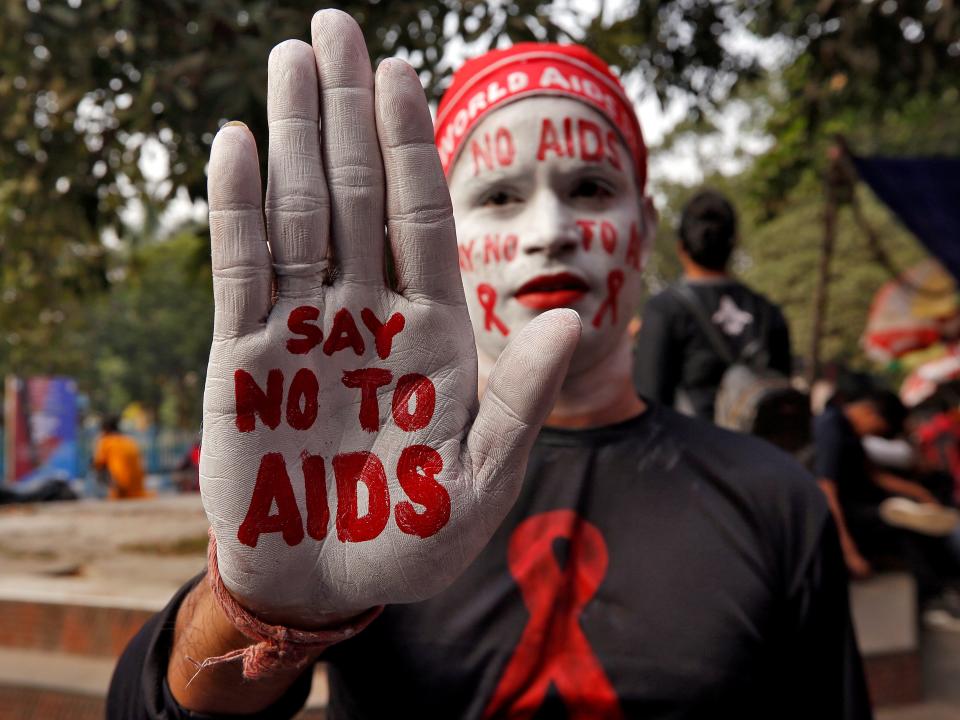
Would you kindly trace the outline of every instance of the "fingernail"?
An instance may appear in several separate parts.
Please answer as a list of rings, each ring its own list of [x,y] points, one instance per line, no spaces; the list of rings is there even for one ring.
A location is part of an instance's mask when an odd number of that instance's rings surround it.
[[[221,128],[232,127],[239,127],[248,128],[243,122],[237,120],[233,120],[225,123]]]

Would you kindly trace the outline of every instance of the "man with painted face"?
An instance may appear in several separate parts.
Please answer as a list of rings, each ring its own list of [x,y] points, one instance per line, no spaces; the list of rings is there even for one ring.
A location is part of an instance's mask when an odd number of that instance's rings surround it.
[[[814,481],[776,449],[645,403],[632,389],[628,319],[639,295],[643,251],[654,233],[655,217],[645,191],[646,157],[637,120],[617,80],[603,63],[582,48],[527,44],[481,56],[459,70],[439,110],[435,138],[417,74],[402,61],[385,61],[373,76],[358,26],[341,12],[323,11],[313,18],[313,48],[291,41],[273,50],[269,78],[270,151],[264,238],[253,138],[240,126],[222,128],[211,152],[210,196],[217,318],[206,390],[201,483],[212,532],[208,571],[185,586],[127,647],[111,684],[109,718],[292,717],[305,701],[314,659],[329,662],[330,718],[869,718],[870,712],[848,614],[844,574],[834,527]],[[396,269],[396,284],[384,287],[382,216]],[[271,262],[279,296],[270,300]]]

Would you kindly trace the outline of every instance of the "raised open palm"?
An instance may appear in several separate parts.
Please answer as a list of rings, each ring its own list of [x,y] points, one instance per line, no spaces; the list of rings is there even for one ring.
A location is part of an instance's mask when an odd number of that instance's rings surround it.
[[[431,119],[416,73],[402,61],[384,61],[374,79],[360,29],[347,14],[322,10],[313,19],[313,47],[291,40],[276,47],[269,60],[269,176],[263,213],[257,152],[252,135],[240,124],[223,127],[214,143],[208,172],[216,315],[205,393],[201,477],[204,505],[216,535],[219,568],[226,587],[241,603],[268,620],[307,628],[381,604],[421,600],[445,588],[483,547],[517,496],[531,445],[556,396],[580,330],[575,313],[563,309],[539,316],[509,345],[492,374],[482,403],[477,402],[477,358],[458,269],[455,230],[447,187],[434,144]],[[394,263],[394,287],[386,280],[385,245],[388,240]]]

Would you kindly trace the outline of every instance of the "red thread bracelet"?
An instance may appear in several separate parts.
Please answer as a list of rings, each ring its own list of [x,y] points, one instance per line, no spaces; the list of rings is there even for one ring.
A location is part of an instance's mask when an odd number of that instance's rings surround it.
[[[374,607],[334,628],[315,631],[306,631],[267,623],[253,615],[236,601],[226,588],[219,573],[214,530],[211,526],[209,534],[207,579],[214,597],[221,610],[238,631],[255,643],[247,647],[199,662],[188,657],[197,667],[197,674],[207,667],[242,659],[243,677],[252,680],[259,679],[279,670],[303,667],[310,662],[314,655],[337,643],[352,637],[369,625],[383,611],[383,606]]]

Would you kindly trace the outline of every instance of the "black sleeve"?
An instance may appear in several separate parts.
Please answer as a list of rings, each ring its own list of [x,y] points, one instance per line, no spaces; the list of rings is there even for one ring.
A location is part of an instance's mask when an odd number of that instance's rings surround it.
[[[870,720],[873,716],[849,608],[848,581],[835,525],[828,515],[824,520],[821,536],[802,572],[795,582],[796,586],[789,599],[789,614],[792,618],[790,636],[784,646],[783,658],[785,666],[778,682],[782,708],[790,708],[783,717],[800,719],[831,718],[838,720]]]
[[[666,299],[662,294],[649,300],[644,310],[641,328],[636,342],[635,361],[635,385],[639,394],[669,407],[673,405],[675,393],[680,379],[681,363],[674,343],[671,316],[667,307]]]
[[[769,331],[769,348],[770,368],[779,372],[789,377],[792,372],[792,357],[789,327],[781,310],[775,304],[772,308],[771,325]]]
[[[828,409],[814,420],[814,445],[815,449],[814,472],[817,478],[826,478],[836,483],[841,480],[841,466],[843,434]]]
[[[106,720],[224,720],[233,716],[194,713],[179,706],[169,690],[166,680],[166,673],[173,642],[173,634],[177,612],[184,598],[203,577],[202,573],[190,581],[179,590],[164,609],[149,619],[124,650],[113,673],[107,699]],[[306,671],[276,704],[256,715],[242,715],[243,720],[285,720],[295,717],[305,703],[311,687],[312,672]]]

